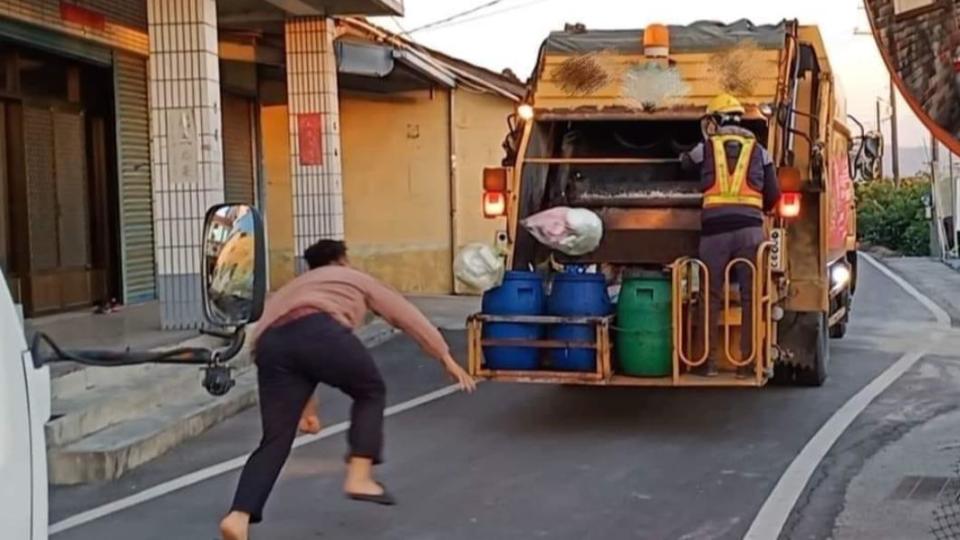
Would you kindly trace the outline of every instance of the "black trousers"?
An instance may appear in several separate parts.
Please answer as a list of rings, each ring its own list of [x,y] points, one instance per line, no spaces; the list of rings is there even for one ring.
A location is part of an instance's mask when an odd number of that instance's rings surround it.
[[[758,249],[764,239],[764,233],[762,227],[751,227],[713,235],[703,236],[700,243],[700,257],[710,271],[710,292],[709,305],[711,321],[711,342],[716,346],[721,358],[725,356],[723,351],[724,333],[721,317],[724,306],[724,290],[725,274],[728,264],[735,259],[743,258],[755,263]],[[752,305],[754,292],[753,287],[754,275],[743,265],[737,265],[731,273],[733,278],[739,284],[742,309],[741,340],[741,349],[744,359],[751,354],[753,347],[753,311],[748,307]]]
[[[319,382],[337,388],[352,398],[351,423],[348,435],[348,456],[368,458],[379,464],[382,460],[384,409],[386,400],[386,389],[380,373],[367,349],[351,331],[327,315],[318,313],[268,330],[259,338],[256,349],[261,417],[263,435],[260,443],[247,462],[242,472],[232,508],[249,514],[253,523],[261,522],[263,508],[282,468],[290,453],[303,409]]]

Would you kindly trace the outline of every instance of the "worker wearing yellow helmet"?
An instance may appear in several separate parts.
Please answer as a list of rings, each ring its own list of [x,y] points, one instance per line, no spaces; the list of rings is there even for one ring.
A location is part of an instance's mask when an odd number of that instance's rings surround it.
[[[708,104],[705,121],[711,128],[704,129],[705,141],[681,155],[681,164],[687,171],[699,170],[703,201],[700,249],[700,258],[708,266],[710,277],[711,343],[722,343],[722,327],[718,326],[723,305],[725,270],[730,262],[739,258],[754,260],[759,246],[764,240],[764,214],[775,210],[780,194],[776,170],[770,155],[757,139],[755,134],[743,126],[745,108],[735,96],[721,93]],[[753,298],[752,274],[739,264],[734,274],[740,287],[741,305],[750,306]],[[752,309],[742,309],[741,348],[745,358],[752,353]],[[697,370],[699,375],[717,376],[717,353],[712,353],[707,363]],[[750,376],[749,368],[741,368],[737,375]],[[724,349],[714,346],[713,351]]]

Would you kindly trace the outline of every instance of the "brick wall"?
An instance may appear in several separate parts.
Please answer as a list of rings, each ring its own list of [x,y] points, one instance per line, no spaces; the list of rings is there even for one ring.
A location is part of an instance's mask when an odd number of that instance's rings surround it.
[[[37,25],[110,46],[146,55],[148,50],[146,1],[142,0],[71,0],[71,4],[97,12],[107,17],[103,30],[84,27],[78,24],[62,21],[60,8],[61,0],[0,0],[0,15],[9,18]]]
[[[942,0],[932,9],[897,15],[894,10],[894,0],[868,0],[867,4],[874,19],[875,27],[894,67],[909,92],[936,123],[955,133],[960,127],[960,94],[957,87],[953,61],[960,45],[960,32],[958,32],[957,11],[953,0]]]

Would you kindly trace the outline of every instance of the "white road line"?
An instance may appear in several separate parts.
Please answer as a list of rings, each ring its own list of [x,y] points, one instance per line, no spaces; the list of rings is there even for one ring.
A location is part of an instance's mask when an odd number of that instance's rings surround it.
[[[951,324],[951,318],[947,311],[942,308],[931,299],[919,291],[912,285],[894,272],[871,256],[866,254],[861,254],[860,256],[887,277],[896,283],[903,290],[927,308],[936,319],[938,325],[949,328]]]
[[[219,463],[166,482],[104,505],[67,518],[50,526],[49,535],[58,534],[143,503],[158,498],[240,468],[244,465],[250,454]],[[457,392],[459,386],[451,385],[389,407],[385,411],[385,416],[389,417],[443,398]],[[319,434],[298,437],[294,444],[294,448],[305,446],[346,431],[350,425],[347,421],[324,428]]]
[[[925,350],[907,353],[844,404],[818,431],[808,442],[787,468],[758,513],[745,536],[744,540],[772,540],[779,537],[784,525],[815,470],[830,449],[851,424],[872,401],[905,373],[943,338],[934,331]],[[950,317],[947,312],[899,276],[868,255],[860,254],[868,263],[889,278],[930,311],[940,328],[950,328]]]

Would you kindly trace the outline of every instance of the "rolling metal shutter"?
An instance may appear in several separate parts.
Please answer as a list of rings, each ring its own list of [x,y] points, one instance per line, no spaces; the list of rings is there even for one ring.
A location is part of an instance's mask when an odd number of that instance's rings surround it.
[[[255,173],[253,151],[252,102],[246,98],[230,94],[224,93],[222,97],[222,112],[225,201],[231,203],[244,203],[252,205],[256,203],[255,190]]]
[[[59,239],[57,214],[58,210],[57,187],[54,164],[54,127],[50,110],[31,107],[24,107],[24,134],[27,182],[27,191],[28,229],[30,252],[30,269],[34,272],[52,271],[59,267]]]
[[[59,267],[83,269],[91,266],[89,187],[86,168],[77,164],[87,164],[83,115],[56,112],[52,115],[54,131],[54,159],[55,179],[58,214]]]
[[[147,78],[147,59],[133,55],[116,52],[114,58],[118,167],[119,173],[123,290],[124,302],[129,304],[153,300],[157,297],[155,267],[154,226],[152,195],[150,142]]]

